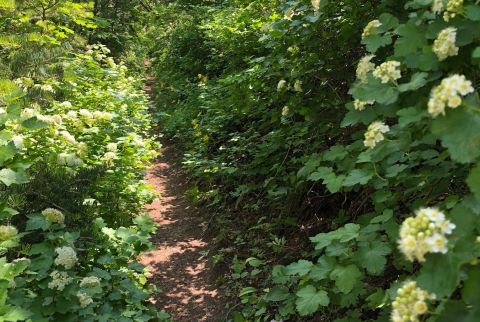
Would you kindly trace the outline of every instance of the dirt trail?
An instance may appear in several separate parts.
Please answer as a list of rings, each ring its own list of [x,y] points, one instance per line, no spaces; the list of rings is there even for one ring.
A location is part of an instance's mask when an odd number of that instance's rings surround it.
[[[158,307],[165,310],[172,315],[175,322],[215,322],[222,321],[221,314],[224,304],[219,290],[215,285],[215,276],[207,260],[201,253],[208,250],[208,242],[203,235],[205,224],[200,213],[184,195],[187,188],[187,177],[181,168],[181,155],[171,143],[162,149],[162,155],[149,169],[146,180],[162,196],[147,207],[150,215],[159,227],[153,239],[156,248],[142,256],[142,263],[147,266],[152,275],[151,282],[157,285],[162,291],[153,300]],[[152,87],[152,77],[148,76],[145,91],[150,94]]]
[[[202,252],[208,250],[208,242],[203,239],[204,223],[199,212],[183,194],[187,188],[185,175],[180,168],[180,159],[173,146],[169,146],[163,149],[163,156],[150,168],[146,179],[162,196],[147,207],[153,220],[160,226],[153,239],[156,249],[143,255],[142,263],[147,266],[153,275],[152,280],[163,291],[153,300],[158,307],[165,310],[173,316],[175,322],[184,322],[203,321],[208,322],[221,321],[220,312],[223,306],[219,291],[215,286],[215,277],[206,258],[202,256]]]

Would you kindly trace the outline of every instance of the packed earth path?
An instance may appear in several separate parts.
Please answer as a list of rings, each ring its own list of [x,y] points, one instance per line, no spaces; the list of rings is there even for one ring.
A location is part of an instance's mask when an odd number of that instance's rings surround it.
[[[147,207],[151,217],[159,227],[152,239],[156,249],[142,255],[142,263],[146,265],[152,275],[151,280],[161,291],[152,300],[157,306],[172,315],[174,321],[182,322],[203,321],[208,322],[221,321],[221,312],[223,308],[223,303],[220,290],[215,285],[216,277],[208,260],[204,255],[209,248],[209,244],[204,235],[206,225],[200,212],[185,195],[188,185],[188,179],[181,167],[181,153],[176,148],[174,144],[170,143],[163,147],[159,159],[154,162],[148,171],[146,178],[147,182],[154,187],[160,197]],[[150,85],[147,81],[146,91],[150,92]]]

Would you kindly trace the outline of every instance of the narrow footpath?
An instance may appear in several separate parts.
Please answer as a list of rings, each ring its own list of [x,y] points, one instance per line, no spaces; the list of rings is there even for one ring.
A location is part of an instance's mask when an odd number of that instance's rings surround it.
[[[163,149],[161,159],[154,163],[148,172],[147,180],[162,196],[147,207],[153,220],[159,225],[157,232],[153,239],[156,249],[143,255],[142,263],[147,266],[153,276],[151,282],[157,285],[162,291],[153,301],[160,309],[164,309],[173,316],[174,322],[192,322],[201,321],[212,322],[221,321],[220,313],[223,307],[218,290],[215,286],[215,277],[207,260],[201,253],[208,250],[208,243],[203,239],[204,223],[199,212],[183,194],[187,188],[185,175],[180,168],[180,159],[178,153],[173,146],[168,146]]]
[[[219,290],[215,285],[216,277],[207,259],[204,255],[209,248],[208,242],[203,235],[205,224],[199,210],[191,204],[190,200],[185,196],[185,192],[188,188],[186,175],[181,168],[181,153],[175,149],[174,145],[170,144],[161,149],[162,154],[158,160],[153,163],[147,174],[146,179],[161,196],[146,208],[159,227],[152,240],[156,248],[142,256],[142,263],[147,266],[152,275],[151,282],[155,284],[162,292],[151,300],[160,308],[171,314],[175,322],[215,322],[222,321],[221,316],[224,304]],[[147,81],[146,92],[150,94],[152,83],[152,78],[148,76]]]

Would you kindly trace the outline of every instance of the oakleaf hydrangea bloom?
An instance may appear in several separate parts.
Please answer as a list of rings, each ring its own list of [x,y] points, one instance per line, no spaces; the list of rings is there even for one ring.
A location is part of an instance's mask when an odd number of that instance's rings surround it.
[[[296,80],[294,84],[294,90],[297,92],[302,92],[302,81],[298,80]]]
[[[68,101],[65,101],[61,103],[60,102],[59,106],[62,107],[69,109],[72,108],[72,104]]]
[[[57,162],[60,166],[61,165],[72,167],[79,167],[83,165],[83,163],[82,159],[81,159],[76,156],[72,154],[66,153],[60,153],[57,157]]]
[[[388,61],[383,63],[379,66],[375,68],[373,72],[373,76],[379,79],[381,79],[382,83],[395,82],[397,79],[401,78],[401,72],[399,68],[401,64],[397,61]]]
[[[62,131],[59,133],[62,138],[67,142],[71,144],[76,144],[77,142],[74,136],[67,131]]]
[[[100,111],[94,111],[92,114],[94,118],[98,121],[110,121],[114,118],[113,117],[112,113]]]
[[[364,29],[362,35],[362,39],[366,37],[370,36],[377,33],[377,28],[378,28],[383,24],[378,20],[371,20]]]
[[[115,143],[108,143],[106,147],[107,151],[112,152],[116,152],[118,147],[117,148],[117,144]]]
[[[432,295],[418,287],[415,281],[408,281],[399,290],[398,288],[396,299],[392,303],[393,310],[391,316],[391,322],[419,322],[419,317],[427,312],[428,308],[426,301],[432,298]]]
[[[53,223],[63,224],[65,218],[62,212],[56,209],[50,208],[48,208],[42,211],[42,215],[49,221]]]
[[[311,3],[314,11],[318,11],[320,8],[320,4],[321,0],[311,0]]]
[[[444,9],[444,0],[433,0],[432,5],[432,9],[431,7],[432,12],[436,14],[440,14]]]
[[[72,282],[72,278],[69,276],[67,272],[59,271],[55,270],[51,272],[50,276],[52,279],[52,281],[48,283],[48,288],[52,289],[56,289],[60,291],[63,291],[65,287],[66,286]]]
[[[361,58],[358,64],[356,71],[356,77],[363,83],[367,83],[368,81],[368,73],[374,71],[375,67],[375,64],[370,61],[376,56],[372,55],[368,55],[362,58]]]
[[[291,7],[285,11],[284,15],[284,19],[287,20],[291,21],[293,17],[295,14],[294,7]]]
[[[289,115],[290,111],[289,112],[289,108],[288,106],[284,106],[282,109],[282,116],[286,117],[287,116]]]
[[[99,278],[95,276],[89,276],[83,278],[80,283],[80,287],[84,288],[90,288],[94,287],[99,286],[101,281],[100,278]]]
[[[280,80],[277,85],[277,91],[280,91],[286,88],[287,83],[286,80]]]
[[[364,145],[369,148],[373,148],[377,145],[376,144],[384,140],[384,135],[382,135],[386,133],[390,130],[389,126],[385,125],[386,124],[380,121],[376,121],[372,123],[371,123],[368,128],[364,136],[365,136]]]
[[[439,115],[445,115],[445,107],[447,106],[452,108],[456,108],[462,104],[461,96],[465,96],[475,91],[470,80],[466,80],[465,76],[456,74],[442,80],[441,84],[432,90],[428,104],[428,111],[433,117],[437,117]]]
[[[446,10],[443,16],[444,20],[448,22],[449,20],[454,18],[458,15],[462,13],[463,13],[463,6],[464,0],[451,0],[447,3]]]
[[[12,138],[12,141],[16,148],[20,150],[24,148],[24,137],[21,135],[17,135]]]
[[[374,100],[366,101],[362,101],[358,99],[357,98],[354,102],[354,106],[355,110],[362,111],[366,108],[367,105],[372,105],[376,102]]]
[[[74,267],[77,262],[77,256],[75,251],[73,248],[66,246],[62,247],[59,247],[54,250],[58,254],[54,262],[57,265],[61,265],[65,267],[65,269],[70,269]]]
[[[93,299],[87,293],[83,292],[77,292],[76,295],[79,300],[80,304],[81,307],[84,308],[93,303]]]
[[[0,225],[0,241],[5,241],[10,239],[14,237],[18,234],[18,230],[14,226],[10,225]]]
[[[6,114],[6,110],[2,108],[0,108],[0,116],[2,114]]]
[[[454,56],[458,54],[459,48],[455,45],[456,39],[456,35],[457,29],[453,27],[449,27],[442,30],[439,34],[433,45],[433,50],[437,56],[440,61],[445,59],[450,56]]]
[[[448,251],[447,246],[448,241],[446,236],[452,233],[455,225],[445,218],[445,214],[435,208],[421,208],[416,212],[416,216],[407,218],[403,223],[400,230],[399,249],[412,263],[415,259],[420,262],[425,262],[425,254],[430,253],[445,253]]]

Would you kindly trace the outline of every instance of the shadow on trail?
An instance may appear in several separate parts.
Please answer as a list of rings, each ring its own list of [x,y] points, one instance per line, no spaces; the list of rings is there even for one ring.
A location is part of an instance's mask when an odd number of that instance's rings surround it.
[[[204,223],[199,213],[184,196],[187,179],[180,166],[180,158],[172,146],[163,149],[163,155],[158,161],[154,163],[149,171],[146,179],[161,194],[161,198],[156,200],[147,207],[153,220],[160,225],[153,239],[156,249],[142,255],[142,263],[147,266],[152,274],[151,282],[157,285],[163,291],[152,299],[160,309],[164,309],[173,316],[174,321],[186,322],[199,321],[214,322],[222,320],[221,312],[223,308],[223,302],[218,290],[215,286],[215,278],[206,258],[202,257],[202,252],[208,250],[208,243],[203,237]]]

